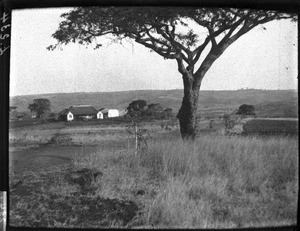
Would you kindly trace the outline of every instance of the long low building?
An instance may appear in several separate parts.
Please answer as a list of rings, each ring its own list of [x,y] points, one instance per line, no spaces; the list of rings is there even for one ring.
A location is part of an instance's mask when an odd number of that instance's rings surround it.
[[[98,112],[95,108],[90,105],[79,105],[77,106],[72,106],[63,110],[59,113],[59,118],[63,120],[69,121],[78,120],[88,120],[98,118]]]
[[[70,107],[63,110],[59,113],[59,118],[66,121],[81,120],[101,119],[107,118],[118,117],[119,117],[119,111],[116,109],[104,109],[96,110],[93,106],[89,105],[78,105],[76,106],[74,105]]]

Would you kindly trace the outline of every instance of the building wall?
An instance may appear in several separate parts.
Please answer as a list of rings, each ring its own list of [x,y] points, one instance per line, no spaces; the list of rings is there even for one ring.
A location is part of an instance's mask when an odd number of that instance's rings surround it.
[[[119,117],[119,111],[115,109],[112,109],[108,110],[108,116],[109,118],[114,117]]]
[[[97,119],[103,119],[103,113],[102,112],[98,112],[97,115]]]
[[[67,121],[70,121],[74,120],[74,115],[70,112],[68,112],[67,117]]]

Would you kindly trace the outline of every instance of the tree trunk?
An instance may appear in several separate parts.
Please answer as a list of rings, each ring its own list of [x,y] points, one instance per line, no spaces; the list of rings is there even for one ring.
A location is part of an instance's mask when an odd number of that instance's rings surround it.
[[[202,63],[198,70],[194,74],[194,64],[190,63],[186,68],[183,64],[182,58],[180,57],[176,59],[178,64],[178,70],[182,75],[184,87],[184,95],[181,107],[178,114],[178,118],[180,123],[180,127],[181,135],[183,139],[195,139],[198,131],[197,114],[199,92],[202,80],[206,73],[217,58],[221,55],[224,50],[220,50],[220,48],[217,49],[213,47]]]
[[[196,138],[198,128],[197,123],[197,113],[198,103],[200,84],[200,79],[195,79],[193,75],[191,74],[186,74],[188,75],[183,75],[184,91],[184,95],[181,107],[178,114],[178,118],[180,123],[180,127],[181,135],[183,139],[192,139],[192,140]]]

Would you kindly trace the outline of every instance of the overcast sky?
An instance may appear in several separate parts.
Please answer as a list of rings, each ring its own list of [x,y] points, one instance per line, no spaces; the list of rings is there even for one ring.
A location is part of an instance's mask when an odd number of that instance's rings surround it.
[[[132,45],[128,43],[123,45],[115,44],[108,46],[104,45],[100,49],[94,50],[90,47],[81,46],[77,44],[69,44],[61,50],[50,51],[46,50],[47,46],[57,43],[51,36],[58,27],[61,14],[70,10],[70,8],[51,8],[43,9],[13,10],[12,15],[11,50],[10,88],[10,96],[35,94],[81,92],[98,92],[151,89],[183,89],[181,76],[177,69],[176,60],[164,60],[161,56],[138,44]],[[297,53],[298,49],[297,36],[297,24],[286,20],[267,23],[258,27],[242,37],[229,47],[213,65],[206,75],[201,86],[201,90],[234,90],[244,88],[269,89],[297,89]]]

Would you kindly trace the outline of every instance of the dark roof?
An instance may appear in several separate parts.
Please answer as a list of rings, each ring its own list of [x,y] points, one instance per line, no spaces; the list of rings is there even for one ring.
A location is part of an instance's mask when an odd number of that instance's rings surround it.
[[[61,115],[66,115],[68,113],[69,109],[67,108],[65,109],[64,109],[58,113]]]
[[[110,109],[102,108],[97,111],[99,111],[104,114],[109,112],[107,111]]]
[[[70,112],[75,115],[96,115],[98,111],[93,107],[89,105],[85,105],[87,106],[72,106],[68,108],[61,111],[60,114],[65,115],[69,112]]]

